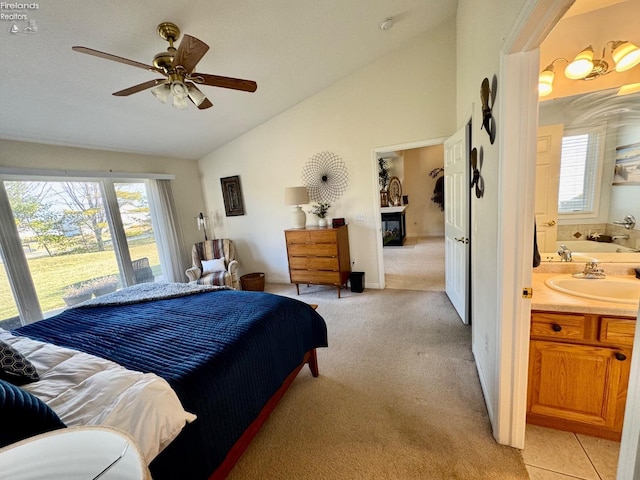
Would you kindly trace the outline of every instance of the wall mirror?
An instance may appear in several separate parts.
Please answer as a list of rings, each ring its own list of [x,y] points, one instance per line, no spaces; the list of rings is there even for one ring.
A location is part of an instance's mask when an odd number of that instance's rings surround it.
[[[560,262],[560,256],[557,252],[561,244],[565,244],[573,253],[573,260],[581,262],[594,258],[602,262],[633,263],[640,264],[640,224],[629,229],[621,224],[628,215],[632,215],[640,223],[640,93],[617,95],[618,88],[540,102],[539,109],[538,152],[536,175],[536,209],[537,239],[542,261]],[[573,155],[576,160],[573,164],[566,161]]]

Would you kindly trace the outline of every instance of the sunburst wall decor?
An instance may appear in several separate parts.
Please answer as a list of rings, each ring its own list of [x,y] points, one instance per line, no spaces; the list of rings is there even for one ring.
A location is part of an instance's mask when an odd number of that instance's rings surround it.
[[[335,154],[326,151],[315,154],[305,165],[302,172],[302,182],[307,187],[310,198],[317,202],[333,204],[346,190],[348,181],[348,176],[346,167],[342,159]]]

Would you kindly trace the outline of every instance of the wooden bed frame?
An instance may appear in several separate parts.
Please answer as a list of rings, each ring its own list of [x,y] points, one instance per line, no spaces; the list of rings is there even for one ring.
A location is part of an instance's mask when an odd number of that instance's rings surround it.
[[[209,478],[209,480],[224,480],[228,475],[267,419],[303,367],[308,364],[314,378],[319,375],[316,350],[315,348],[306,353],[301,364],[292,371],[285,379],[282,385],[274,394],[264,406],[255,420],[249,426],[240,437],[226,455],[225,459]]]

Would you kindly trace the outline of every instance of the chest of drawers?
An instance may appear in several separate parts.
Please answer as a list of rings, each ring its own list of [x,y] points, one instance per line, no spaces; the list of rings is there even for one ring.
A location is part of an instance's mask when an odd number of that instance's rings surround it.
[[[345,286],[351,272],[347,224],[336,228],[308,227],[301,229],[291,229],[285,230],[285,235],[289,265],[290,281],[296,285],[297,292],[299,295],[299,284],[310,284],[333,285],[337,287],[339,298],[342,286]]]

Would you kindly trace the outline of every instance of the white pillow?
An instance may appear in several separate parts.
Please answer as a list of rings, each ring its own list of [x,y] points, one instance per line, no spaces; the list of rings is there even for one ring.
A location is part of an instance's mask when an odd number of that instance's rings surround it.
[[[202,275],[223,271],[226,271],[225,262],[225,257],[217,259],[209,260],[204,260],[200,263],[202,263]]]

